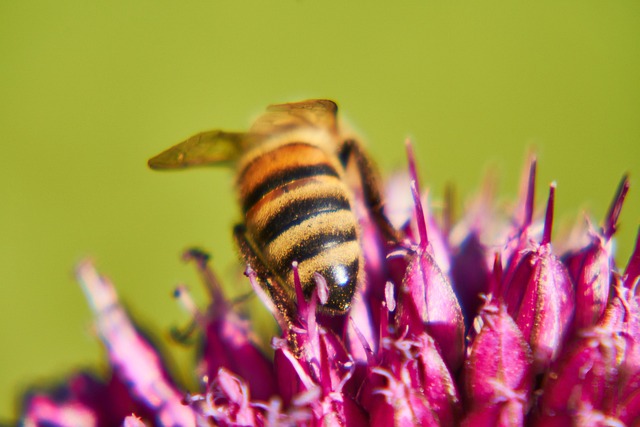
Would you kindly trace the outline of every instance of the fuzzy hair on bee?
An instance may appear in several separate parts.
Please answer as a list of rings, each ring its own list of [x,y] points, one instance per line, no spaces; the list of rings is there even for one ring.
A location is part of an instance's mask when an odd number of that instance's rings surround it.
[[[357,287],[364,281],[364,260],[360,242],[360,228],[356,212],[355,189],[349,184],[347,169],[356,169],[361,193],[368,210],[386,237],[393,239],[396,234],[383,213],[378,174],[362,147],[355,139],[344,134],[338,125],[336,104],[329,100],[318,99],[269,106],[247,132],[229,132],[217,130],[200,133],[150,159],[148,163],[152,169],[177,169],[197,166],[220,165],[234,165],[236,172],[236,188],[243,219],[234,229],[234,237],[244,259],[257,273],[262,285],[282,312],[292,314],[296,305],[293,263],[297,262],[297,269],[305,298],[309,298],[316,286],[315,274],[320,274],[328,285],[328,300],[318,308],[332,316],[348,312]]]

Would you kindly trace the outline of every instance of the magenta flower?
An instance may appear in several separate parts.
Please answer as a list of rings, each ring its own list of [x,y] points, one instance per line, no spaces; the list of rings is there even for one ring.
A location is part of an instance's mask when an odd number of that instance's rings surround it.
[[[533,219],[536,160],[530,162],[519,211],[511,223],[496,222],[487,192],[458,224],[440,223],[429,213],[427,196],[421,197],[412,153],[409,149],[412,212],[403,211],[402,202],[390,196],[388,210],[399,214],[403,241],[396,247],[386,243],[370,217],[361,218],[361,238],[366,260],[366,285],[358,289],[349,313],[333,317],[316,308],[328,300],[327,282],[317,273],[315,291],[305,299],[295,262],[293,266],[297,305],[294,316],[282,316],[249,265],[245,273],[252,288],[277,321],[283,333],[271,339],[272,355],[264,355],[254,343],[251,322],[241,317],[226,297],[203,252],[192,249],[184,256],[198,268],[211,300],[202,312],[183,286],[174,295],[191,313],[201,340],[201,350],[194,374],[202,386],[190,391],[174,380],[154,346],[144,336],[122,306],[110,281],[99,275],[89,261],[77,268],[77,276],[93,309],[98,332],[107,349],[111,370],[106,379],[78,372],[54,390],[34,390],[25,398],[21,421],[24,426],[319,426],[409,426],[495,426],[636,425],[640,423],[640,303],[637,296],[640,273],[640,232],[634,252],[624,270],[615,265],[611,244],[629,183],[624,177],[601,229],[589,231],[588,244],[560,254],[553,248],[552,229],[556,185],[551,184],[546,212],[540,224]]]

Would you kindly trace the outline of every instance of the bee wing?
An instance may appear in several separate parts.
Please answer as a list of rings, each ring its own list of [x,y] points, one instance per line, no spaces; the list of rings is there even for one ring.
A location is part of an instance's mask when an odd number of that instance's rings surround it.
[[[337,130],[336,116],[337,112],[337,106],[333,101],[321,99],[314,99],[294,103],[290,103],[270,105],[267,110],[254,124],[251,129],[251,133],[261,135],[266,135],[274,133],[276,131],[285,130],[301,126],[310,126],[329,129],[334,132]]]
[[[238,132],[228,132],[216,130],[199,133],[151,158],[148,162],[149,167],[153,169],[175,169],[186,168],[196,166],[203,166],[229,163],[235,161],[240,156],[247,141],[247,134]]]

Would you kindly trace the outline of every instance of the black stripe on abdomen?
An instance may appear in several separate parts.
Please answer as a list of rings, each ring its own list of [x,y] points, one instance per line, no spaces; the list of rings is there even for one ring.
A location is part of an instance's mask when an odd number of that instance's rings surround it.
[[[291,271],[291,266],[293,261],[300,263],[315,257],[325,251],[336,246],[355,241],[357,238],[355,226],[351,226],[344,229],[337,229],[324,225],[323,229],[315,234],[304,236],[291,245],[286,252],[279,257],[276,267],[277,272],[284,277]]]
[[[335,212],[342,210],[351,210],[350,204],[346,196],[340,197],[332,195],[313,198],[302,198],[292,200],[268,220],[259,232],[257,238],[261,244],[266,245],[272,242],[273,240],[293,227],[317,216],[323,214]],[[299,191],[299,188],[293,191]]]
[[[300,166],[281,170],[266,178],[249,193],[243,200],[243,211],[245,214],[261,199],[270,192],[291,182],[307,178],[319,176],[329,176],[339,178],[339,174],[334,167],[327,163],[321,163],[317,164]]]

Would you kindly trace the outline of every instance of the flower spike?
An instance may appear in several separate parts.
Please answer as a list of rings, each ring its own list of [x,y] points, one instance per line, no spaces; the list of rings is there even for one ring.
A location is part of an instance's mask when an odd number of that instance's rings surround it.
[[[550,184],[549,196],[545,218],[543,236],[541,241],[541,245],[545,245],[551,243],[551,236],[553,225],[553,217],[554,213],[555,197],[556,183],[554,182]]]
[[[631,289],[637,282],[640,275],[640,226],[637,233],[637,235],[634,249],[631,256],[624,273],[625,279],[624,283],[626,287]],[[640,286],[636,286],[636,292],[637,293]]]
[[[414,199],[418,229],[419,231],[419,238],[418,243],[421,250],[425,250],[429,243],[425,218],[423,209],[418,190],[417,184],[414,179],[411,183],[411,187],[412,195]]]
[[[629,178],[628,175],[624,175],[620,183],[615,196],[607,214],[604,223],[602,233],[603,237],[608,240],[614,235],[617,229],[617,221],[619,217],[625,198],[630,186]]]
[[[537,165],[537,160],[535,156],[531,156],[529,166],[528,175],[524,187],[525,192],[524,193],[523,216],[520,224],[523,230],[527,228],[532,224],[535,198],[535,188]]]

